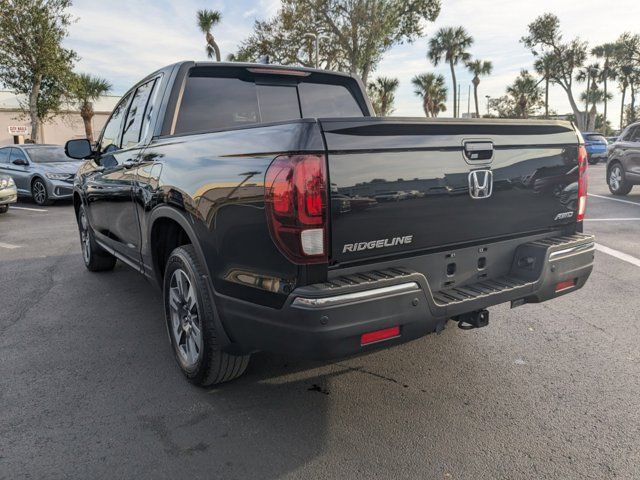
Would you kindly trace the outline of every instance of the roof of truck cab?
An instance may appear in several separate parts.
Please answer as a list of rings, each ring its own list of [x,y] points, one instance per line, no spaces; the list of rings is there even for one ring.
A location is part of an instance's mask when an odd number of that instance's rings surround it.
[[[257,69],[274,70],[291,71],[313,73],[328,74],[345,77],[352,77],[354,76],[348,73],[329,70],[312,68],[297,66],[288,66],[276,64],[253,63],[245,62],[209,62],[193,62],[196,67],[245,68]],[[190,63],[189,61],[179,63]]]

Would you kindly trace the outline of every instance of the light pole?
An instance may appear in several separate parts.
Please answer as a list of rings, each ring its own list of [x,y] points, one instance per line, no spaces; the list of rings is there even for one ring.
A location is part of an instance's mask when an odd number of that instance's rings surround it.
[[[491,115],[490,114],[489,104],[491,97],[488,95],[485,96],[485,97],[487,101],[487,116]]]
[[[328,39],[328,37],[324,35],[318,35],[314,33],[307,33],[303,35],[303,38],[311,38],[314,40],[315,46],[315,69],[319,68],[319,41],[324,39]]]

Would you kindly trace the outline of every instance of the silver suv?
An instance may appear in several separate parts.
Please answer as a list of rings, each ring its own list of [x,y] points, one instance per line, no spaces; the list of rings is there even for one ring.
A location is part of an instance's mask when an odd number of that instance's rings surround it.
[[[18,195],[31,197],[39,205],[47,205],[56,200],[71,198],[73,194],[73,183],[76,172],[82,162],[77,160],[73,160],[67,157],[62,146],[54,145],[13,145],[0,148],[0,174],[6,174],[13,178],[17,188]]]
[[[609,145],[608,149],[607,172],[607,181],[610,191],[615,195],[626,195],[630,192],[634,185],[640,184],[640,122],[629,125],[613,144]]]

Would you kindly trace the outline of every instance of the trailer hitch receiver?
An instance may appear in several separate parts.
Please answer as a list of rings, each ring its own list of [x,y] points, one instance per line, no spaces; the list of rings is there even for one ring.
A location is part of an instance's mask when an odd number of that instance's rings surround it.
[[[453,320],[458,322],[458,328],[465,330],[469,330],[484,327],[489,324],[489,311],[485,309],[467,313],[453,317]]]

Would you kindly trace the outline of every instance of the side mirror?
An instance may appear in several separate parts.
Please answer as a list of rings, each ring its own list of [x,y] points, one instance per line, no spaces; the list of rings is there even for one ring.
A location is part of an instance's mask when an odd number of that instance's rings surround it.
[[[65,147],[65,154],[69,157],[75,159],[84,159],[91,156],[93,152],[91,145],[88,139],[74,139],[66,142]]]
[[[27,166],[28,164],[28,163],[25,159],[19,158],[14,160],[11,162],[15,165],[22,166]]]

